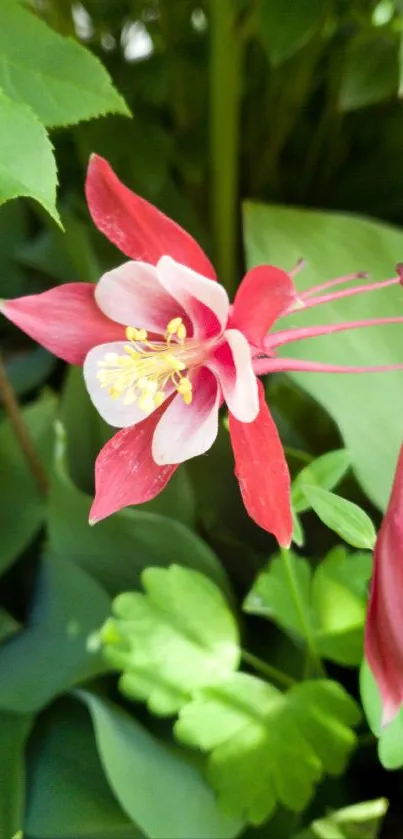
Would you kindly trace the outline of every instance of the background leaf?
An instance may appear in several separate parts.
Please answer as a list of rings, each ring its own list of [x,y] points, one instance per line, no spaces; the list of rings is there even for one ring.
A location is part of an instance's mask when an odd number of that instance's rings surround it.
[[[292,502],[295,513],[305,512],[310,507],[309,502],[303,490],[303,485],[317,486],[327,490],[333,490],[348,471],[351,463],[351,459],[348,451],[342,449],[333,452],[329,452],[315,459],[298,473],[292,484]]]
[[[333,493],[315,486],[304,485],[303,490],[316,514],[327,527],[335,532],[345,541],[353,547],[370,550],[374,549],[376,538],[376,532],[371,520],[365,512],[357,505]]]
[[[298,6],[287,6],[280,0],[260,0],[258,26],[260,37],[267,50],[271,62],[276,65],[287,59],[306,43],[321,23],[325,5],[322,0],[299,0]]]
[[[24,755],[25,743],[32,724],[32,718],[28,715],[22,715],[10,713],[0,713],[0,816],[1,836],[7,839],[23,827],[25,796],[25,778]]]

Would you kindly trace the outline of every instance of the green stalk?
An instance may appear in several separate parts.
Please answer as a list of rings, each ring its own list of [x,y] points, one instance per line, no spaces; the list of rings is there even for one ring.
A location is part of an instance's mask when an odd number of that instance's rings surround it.
[[[214,251],[214,260],[220,280],[231,296],[237,287],[237,219],[239,156],[240,110],[240,70],[242,50],[242,37],[236,29],[236,19],[233,0],[210,0],[211,55],[210,60],[210,146],[211,184],[211,205]]]
[[[289,587],[296,609],[305,638],[310,658],[314,665],[317,673],[321,676],[325,676],[325,671],[320,657],[317,652],[314,640],[309,623],[306,617],[297,582],[291,560],[289,551],[285,549],[281,549],[281,557],[286,577],[287,577]]]
[[[251,666],[255,670],[260,673],[271,682],[273,680],[283,687],[289,688],[296,684],[296,680],[287,674],[268,663],[255,656],[246,650],[242,650],[241,656],[243,661]]]

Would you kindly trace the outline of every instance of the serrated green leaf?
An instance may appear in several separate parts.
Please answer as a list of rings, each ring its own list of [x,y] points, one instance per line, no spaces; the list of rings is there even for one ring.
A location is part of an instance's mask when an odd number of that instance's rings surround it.
[[[314,460],[300,471],[294,480],[292,486],[292,502],[295,512],[300,513],[305,512],[310,506],[306,496],[303,490],[303,486],[307,484],[311,486],[318,486],[323,489],[330,490],[334,489],[347,472],[351,464],[351,458],[349,453],[346,449],[342,449],[326,453]]]
[[[139,585],[141,572],[149,565],[166,566],[176,562],[196,569],[208,575],[224,589],[229,588],[225,574],[216,556],[205,542],[182,523],[166,516],[144,511],[140,508],[132,508],[123,510],[92,527],[87,523],[92,499],[75,486],[67,474],[64,461],[64,442],[59,440],[49,497],[48,518],[49,537],[52,551],[61,556],[67,556],[95,579],[113,596],[123,591],[130,590]]]
[[[181,741],[211,753],[208,765],[208,776],[225,811],[233,815],[246,816],[253,824],[259,824],[273,812],[278,802],[297,812],[305,808],[313,794],[315,786],[325,772],[336,774],[342,773],[357,739],[350,728],[360,721],[360,709],[339,684],[326,680],[302,683],[283,694],[272,686],[246,674],[236,673],[217,686],[200,689],[192,701],[181,710],[174,732]]]
[[[31,716],[11,713],[0,713],[0,823],[1,835],[6,839],[13,836],[23,825],[24,814],[25,780],[24,751],[27,738],[33,721]]]
[[[57,180],[56,167],[51,144],[45,129],[33,111],[24,102],[14,101],[0,89],[0,123],[2,127],[0,135],[0,205],[19,196],[32,198],[39,202],[60,226],[61,222],[55,205]]]
[[[299,0],[298,5],[288,6],[281,0],[260,0],[259,7],[258,29],[260,38],[268,53],[271,62],[276,66],[291,56],[308,41],[312,35],[320,26],[323,20],[324,5],[323,0]]]
[[[298,609],[281,558],[275,558],[268,569],[259,575],[245,601],[244,607],[245,611],[274,621],[295,640],[306,640],[307,629],[310,635],[309,642],[315,648],[317,655],[347,666],[359,665],[362,657],[363,635],[368,583],[371,571],[371,554],[350,554],[341,546],[331,551],[314,571],[307,560],[289,553],[289,558],[299,594],[299,607]]]
[[[27,809],[25,828],[30,837],[44,839],[125,839],[140,839],[144,835],[131,822],[119,805],[108,784],[99,759],[90,717],[86,709],[79,702],[63,698],[52,704],[38,719],[30,739],[28,752]]]
[[[0,496],[0,573],[5,570],[31,542],[44,520],[46,511],[46,502],[37,485],[21,452],[10,423],[7,419],[0,426],[0,447],[1,469]],[[52,428],[57,405],[55,397],[48,394],[23,411],[23,417],[38,453],[45,467],[49,466],[52,458],[53,442]]]
[[[397,43],[394,38],[384,34],[377,34],[371,35],[361,35],[351,42],[347,48],[343,67],[339,93],[339,106],[342,111],[352,111],[396,96],[398,87],[398,52]]]
[[[26,627],[0,648],[0,709],[25,713],[41,709],[55,696],[79,682],[104,672],[108,669],[101,656],[87,651],[87,639],[106,618],[110,607],[110,601],[103,589],[81,569],[66,561],[52,557],[44,560],[37,579],[32,610]]]
[[[0,83],[7,95],[17,103],[26,102],[46,126],[64,126],[112,112],[131,115],[125,103],[112,84],[110,77],[99,60],[80,44],[69,38],[64,38],[52,30],[32,13],[10,0],[2,0],[2,25],[0,31]],[[21,142],[25,142],[25,153],[29,148],[29,139],[22,133]],[[1,118],[2,127],[5,121]]]
[[[304,485],[303,490],[310,504],[320,519],[327,527],[335,532],[345,541],[354,547],[366,550],[373,550],[376,539],[376,532],[371,520],[365,512],[357,505],[326,490],[313,486]]]
[[[142,580],[146,593],[128,593],[118,596],[113,603],[114,617],[107,621],[100,634],[106,656],[109,661],[123,671],[119,684],[121,691],[131,698],[146,701],[150,710],[161,715],[172,715],[185,703],[196,689],[223,679],[238,667],[240,658],[239,641],[237,625],[220,590],[206,577],[195,571],[174,565],[168,569],[148,568],[142,573]]]
[[[100,759],[112,790],[124,810],[148,837],[182,839],[230,839],[238,834],[242,826],[238,819],[230,819],[219,811],[212,792],[196,768],[187,762],[185,756],[171,749],[156,739],[143,727],[119,707],[88,692],[81,691],[79,695],[91,712]],[[149,806],[152,801],[158,801],[158,806]]]

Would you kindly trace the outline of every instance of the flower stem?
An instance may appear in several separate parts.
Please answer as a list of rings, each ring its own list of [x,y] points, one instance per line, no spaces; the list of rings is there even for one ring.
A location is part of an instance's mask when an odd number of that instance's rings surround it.
[[[308,652],[318,674],[322,676],[326,674],[321,660],[317,652],[309,623],[306,617],[297,581],[295,575],[289,551],[285,549],[281,549],[281,557],[285,574],[287,578],[290,592],[294,602],[304,636],[306,641]]]
[[[32,441],[30,434],[24,419],[18,402],[13,389],[8,378],[1,354],[0,355],[0,400],[3,404],[21,450],[32,474],[42,494],[46,496],[48,489],[48,482],[46,473]]]
[[[270,681],[274,680],[279,684],[287,688],[291,687],[297,682],[292,677],[268,663],[255,656],[246,650],[242,650],[241,656],[243,661],[251,666],[255,670],[261,673]]]
[[[211,50],[210,65],[210,140],[212,221],[215,263],[220,280],[231,296],[236,288],[237,242],[237,207],[239,151],[240,87],[239,83],[243,38],[236,28],[235,7],[233,0],[211,0],[210,5]]]

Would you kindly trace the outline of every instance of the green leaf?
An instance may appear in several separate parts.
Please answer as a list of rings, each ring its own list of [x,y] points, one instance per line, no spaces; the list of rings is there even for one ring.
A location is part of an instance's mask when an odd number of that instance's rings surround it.
[[[224,589],[228,587],[225,574],[213,552],[199,537],[181,523],[165,516],[132,508],[123,510],[92,527],[87,523],[92,499],[75,487],[66,472],[63,460],[63,443],[57,454],[49,500],[49,519],[48,523],[51,547],[55,553],[62,556],[66,555],[90,574],[113,596],[123,591],[132,589],[139,585],[141,572],[149,565],[167,566],[176,563],[195,568],[208,575]]]
[[[377,839],[382,821],[388,809],[388,802],[385,798],[362,802],[332,812],[324,818],[318,819],[311,823],[310,830],[297,835],[296,839]]]
[[[26,627],[0,649],[0,708],[25,713],[41,709],[55,696],[73,685],[103,672],[107,669],[101,657],[87,651],[88,636],[107,618],[110,606],[109,598],[99,585],[81,569],[64,560],[52,557],[44,560],[39,573],[35,590],[33,608]]]
[[[142,834],[130,821],[119,805],[106,780],[98,755],[90,716],[81,703],[67,698],[56,702],[39,717],[29,743],[28,806],[25,827],[28,835],[34,839],[101,839],[141,839]]]
[[[378,755],[381,763],[387,770],[394,770],[403,766],[403,708],[401,707],[399,712],[393,720],[385,727],[381,727],[382,704],[379,690],[374,677],[366,660],[364,658],[360,673],[360,689],[361,699],[367,720],[372,731],[378,739]]]
[[[293,529],[292,542],[295,543],[298,547],[302,547],[304,545],[305,539],[304,533],[301,522],[297,514],[293,508],[292,512],[293,524]]]
[[[246,674],[236,673],[219,685],[200,689],[192,702],[181,710],[174,732],[181,741],[211,753],[208,765],[208,777],[224,810],[230,814],[246,817],[254,824],[258,824],[272,814],[278,802],[297,812],[304,810],[314,792],[315,786],[325,772],[337,775],[343,772],[356,740],[351,728],[360,721],[360,709],[339,684],[326,680],[302,683],[283,694],[272,686]]]
[[[299,593],[299,610],[297,608],[281,558],[275,558],[267,571],[263,571],[257,578],[244,603],[245,611],[274,621],[295,640],[306,640],[306,631],[308,627],[311,642],[319,656],[347,666],[359,665],[362,657],[364,626],[368,583],[371,572],[371,555],[358,553],[349,555],[344,548],[338,547],[331,551],[313,572],[307,560],[290,553],[289,558]]]
[[[21,452],[9,420],[0,424],[0,447],[1,469],[0,494],[0,572],[4,571],[32,541],[44,521],[46,509],[46,503],[37,485]],[[52,428],[56,410],[56,399],[48,394],[23,411],[23,416],[37,451],[45,467],[49,466],[52,457],[53,441]]]
[[[15,832],[22,828],[24,815],[25,779],[24,756],[25,743],[32,725],[32,717],[28,716],[10,713],[0,713],[0,817],[1,835],[6,839],[13,836]]]
[[[327,279],[355,271],[370,270],[373,281],[393,276],[395,265],[403,252],[403,232],[392,227],[348,215],[250,204],[245,207],[245,233],[248,265],[274,264],[289,270],[302,255],[309,265],[295,277],[297,288],[301,291]],[[402,436],[403,394],[401,371],[364,375],[292,374],[292,378],[324,407],[336,421],[351,456],[353,468],[365,492],[374,503],[384,509],[389,496]],[[403,331],[398,324],[357,330],[295,343],[281,350],[285,355],[334,364],[391,364],[403,361]],[[336,322],[396,315],[401,310],[403,301],[402,289],[397,287],[351,297],[287,316],[287,327]],[[371,422],[363,421],[370,416]]]
[[[228,818],[218,810],[212,792],[196,768],[188,763],[182,755],[157,740],[122,709],[87,692],[81,692],[80,695],[91,713],[100,759],[112,790],[122,807],[134,822],[148,836],[164,839],[169,836],[173,839],[224,839],[238,835],[241,826],[238,820]],[[152,801],[158,802],[158,806],[149,806]]]
[[[12,356],[6,364],[6,372],[16,395],[20,396],[40,386],[45,380],[49,378],[57,364],[57,359],[50,353],[38,346],[33,348],[26,352],[21,352]]]
[[[60,36],[28,10],[22,8],[12,0],[3,0],[2,23],[0,34],[0,83],[7,95],[18,103],[26,102],[46,126],[64,126],[111,112],[131,115],[123,99],[114,88],[106,70],[96,57],[74,40]],[[21,142],[26,154],[30,146],[28,137],[22,132]],[[36,175],[43,174],[40,167]],[[2,116],[1,120],[3,127],[5,121]]]
[[[292,484],[292,501],[293,507],[296,513],[301,513],[306,511],[310,506],[303,489],[305,484],[322,487],[322,489],[331,490],[337,486],[348,470],[351,464],[351,458],[349,452],[343,449],[330,452],[317,458],[299,472]]]
[[[384,34],[361,35],[351,42],[346,51],[339,91],[339,106],[342,111],[352,111],[396,96],[398,87],[398,50],[396,41]]]
[[[142,580],[146,593],[128,593],[120,595],[113,603],[114,618],[108,620],[100,633],[107,659],[124,672],[119,682],[120,691],[131,698],[146,701],[150,710],[160,715],[171,715],[181,708],[195,690],[224,678],[238,667],[240,659],[239,640],[237,625],[219,588],[201,573],[174,565],[168,569],[148,568],[142,573]]]
[[[24,103],[9,98],[0,88],[0,121],[2,128],[0,136],[0,204],[20,196],[33,198],[43,206],[57,223],[61,224],[55,205],[57,180],[56,167],[51,144],[45,129],[32,110]]]
[[[17,633],[20,627],[17,621],[6,611],[0,607],[0,643],[2,643],[8,638]]]
[[[310,504],[320,519],[327,527],[335,532],[345,541],[353,547],[370,550],[374,548],[376,537],[376,532],[371,520],[365,512],[355,504],[326,490],[313,486],[304,485],[303,490]]]
[[[260,0],[259,6],[258,29],[259,35],[273,65],[277,65],[291,56],[299,49],[305,45],[323,22],[323,13],[326,8],[322,0],[299,0],[298,5],[287,6],[282,0]]]

